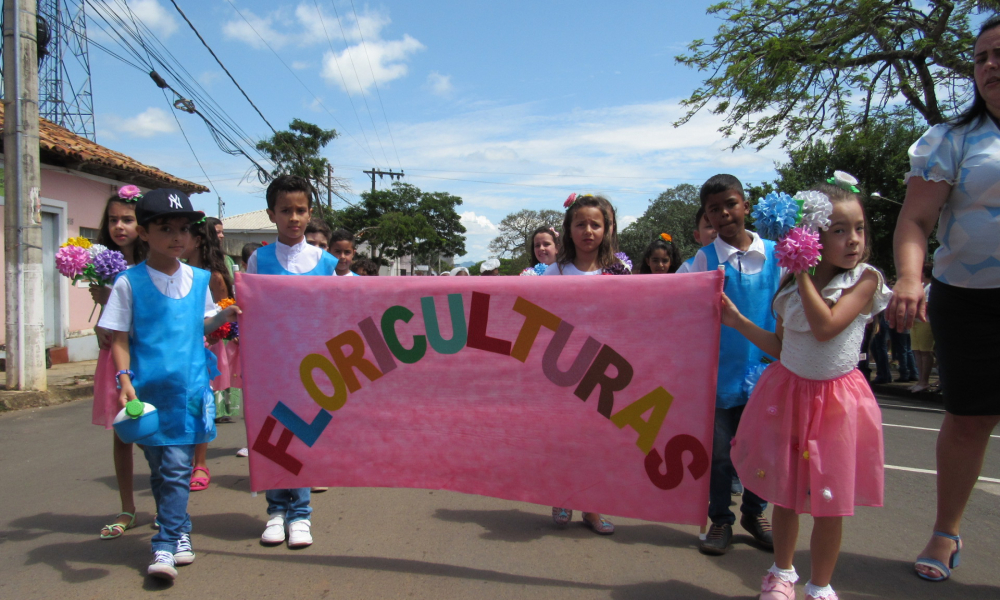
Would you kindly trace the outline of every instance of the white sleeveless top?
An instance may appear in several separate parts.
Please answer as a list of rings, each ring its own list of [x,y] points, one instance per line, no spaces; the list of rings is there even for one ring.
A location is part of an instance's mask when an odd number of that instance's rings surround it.
[[[892,292],[885,284],[882,274],[872,266],[862,263],[853,269],[837,275],[820,292],[821,298],[836,303],[844,291],[854,286],[866,270],[872,270],[879,278],[870,313],[862,313],[839,334],[828,342],[821,342],[816,339],[809,326],[796,282],[781,291],[775,300],[774,307],[777,314],[782,317],[784,332],[780,361],[788,369],[802,378],[814,380],[829,380],[845,375],[855,368],[859,360],[859,353],[866,323],[887,307]]]

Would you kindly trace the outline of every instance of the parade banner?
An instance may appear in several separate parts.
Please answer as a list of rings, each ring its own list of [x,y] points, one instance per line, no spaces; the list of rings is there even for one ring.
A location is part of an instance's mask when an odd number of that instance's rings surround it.
[[[311,277],[237,274],[237,299],[243,312],[239,324],[245,408],[252,490],[317,486],[405,487],[448,490],[655,521],[704,524],[708,500],[723,274],[713,272],[678,275],[561,277]]]

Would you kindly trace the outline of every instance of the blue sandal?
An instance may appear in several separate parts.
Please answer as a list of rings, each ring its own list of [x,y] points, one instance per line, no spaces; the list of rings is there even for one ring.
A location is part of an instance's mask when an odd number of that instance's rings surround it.
[[[567,525],[570,521],[572,519],[573,511],[558,507],[552,507],[552,517],[555,524],[562,526]]]
[[[956,549],[950,556],[948,566],[935,559],[923,557],[917,559],[915,563],[915,567],[922,566],[938,571],[941,575],[937,577],[930,577],[916,569],[916,574],[921,578],[928,581],[937,582],[945,581],[949,579],[951,575],[951,571],[959,566],[960,562],[960,554],[962,547],[960,536],[948,534],[943,532],[934,531],[932,535],[947,538],[956,542]]]

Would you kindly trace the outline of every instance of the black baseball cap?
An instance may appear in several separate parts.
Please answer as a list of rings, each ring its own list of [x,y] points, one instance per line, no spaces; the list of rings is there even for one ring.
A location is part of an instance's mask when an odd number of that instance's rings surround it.
[[[145,227],[150,221],[160,218],[169,218],[184,217],[193,222],[204,218],[205,214],[201,211],[195,211],[187,194],[177,189],[165,188],[158,188],[145,193],[139,200],[136,209],[136,216],[138,224]]]

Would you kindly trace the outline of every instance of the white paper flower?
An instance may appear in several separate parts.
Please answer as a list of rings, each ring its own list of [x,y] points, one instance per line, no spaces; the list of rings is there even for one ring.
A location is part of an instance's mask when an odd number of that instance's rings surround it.
[[[107,250],[106,246],[99,244],[93,244],[87,249],[90,253],[91,259],[92,262],[99,254]]]
[[[827,230],[831,224],[830,217],[832,213],[833,207],[827,195],[815,190],[808,190],[797,193],[793,198],[796,200],[802,200],[803,202],[800,226],[811,231],[818,232],[820,229]]]
[[[821,493],[824,500],[828,502],[832,500],[833,497],[831,489],[827,487],[828,488],[823,488]]]
[[[858,185],[858,180],[850,174],[843,171],[835,170],[833,176],[835,181],[843,187],[849,187]]]

